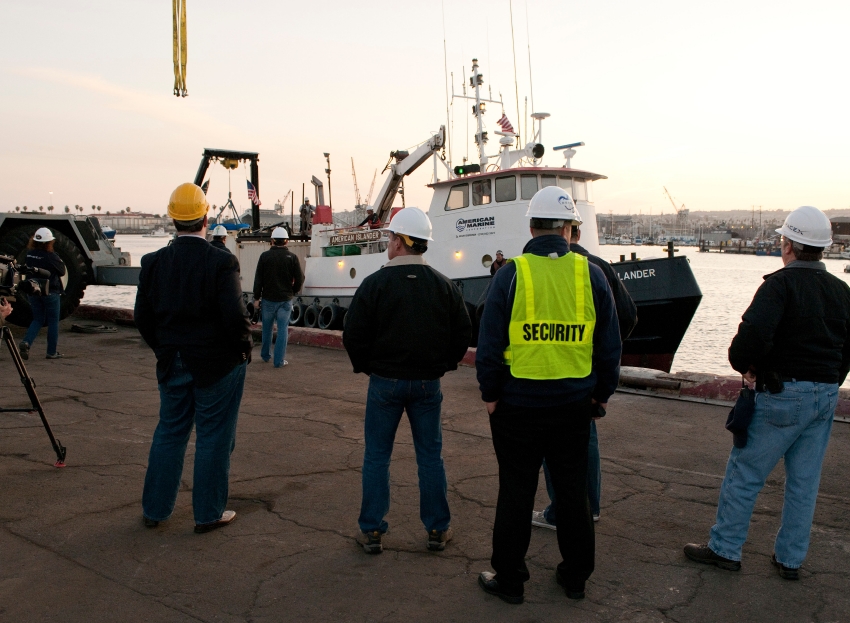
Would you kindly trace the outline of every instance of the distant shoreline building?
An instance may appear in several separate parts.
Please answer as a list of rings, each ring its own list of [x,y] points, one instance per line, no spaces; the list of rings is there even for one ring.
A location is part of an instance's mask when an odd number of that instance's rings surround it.
[[[174,232],[172,220],[165,215],[136,212],[120,212],[116,213],[99,213],[92,215],[97,217],[102,226],[108,226],[114,229],[118,234],[144,234],[155,230],[161,228],[168,232]]]

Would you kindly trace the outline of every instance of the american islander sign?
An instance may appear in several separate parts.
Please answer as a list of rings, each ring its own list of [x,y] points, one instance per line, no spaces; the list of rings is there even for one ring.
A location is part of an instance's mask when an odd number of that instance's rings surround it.
[[[330,237],[330,245],[334,246],[346,244],[352,244],[372,242],[378,241],[382,239],[383,235],[383,231],[365,231],[361,232],[353,232],[344,234],[334,235]]]

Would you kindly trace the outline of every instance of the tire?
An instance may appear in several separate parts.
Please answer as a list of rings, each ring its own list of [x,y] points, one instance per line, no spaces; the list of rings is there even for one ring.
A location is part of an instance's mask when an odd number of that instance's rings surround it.
[[[318,328],[326,330],[336,330],[342,328],[343,320],[345,314],[347,310],[335,304],[331,304],[322,308],[319,314],[318,321]]]
[[[61,298],[60,319],[64,319],[73,313],[79,305],[91,275],[90,270],[83,255],[71,239],[59,232],[51,229],[55,237],[54,250],[66,264],[65,295]],[[16,258],[19,263],[24,263],[29,240],[38,227],[34,225],[16,228],[6,233],[0,240],[0,254],[10,255]],[[26,295],[19,294],[13,306],[13,311],[7,320],[13,324],[24,327],[29,325],[32,320],[32,312]]]
[[[304,319],[305,311],[307,306],[299,302],[295,302],[292,307],[292,311],[290,317],[289,326],[302,326],[304,323]]]
[[[311,328],[316,328],[318,324],[320,309],[315,305],[310,305],[305,309],[304,316],[304,326]]]

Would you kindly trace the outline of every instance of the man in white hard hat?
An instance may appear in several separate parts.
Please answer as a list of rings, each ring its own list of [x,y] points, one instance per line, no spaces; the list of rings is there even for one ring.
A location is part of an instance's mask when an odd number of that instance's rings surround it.
[[[727,426],[733,433],[734,444],[721,488],[715,523],[707,544],[688,544],[683,548],[688,559],[738,572],[756,498],[779,460],[784,458],[785,488],[781,525],[775,540],[772,562],[783,579],[796,580],[807,553],[823,461],[831,429],[840,386],[850,370],[850,286],[829,273],[821,260],[824,248],[831,246],[831,223],[823,212],[809,205],[793,210],[780,229],[783,268],[766,276],[746,311],[729,349],[729,363],[748,381],[755,384],[756,396],[750,422],[731,417]]]
[[[588,450],[592,418],[601,416],[618,383],[621,343],[613,299],[603,272],[579,254],[569,252],[568,242],[571,224],[578,217],[572,199],[562,188],[551,186],[536,192],[527,210],[532,238],[522,252],[494,275],[480,324],[476,361],[477,378],[490,420],[493,444],[499,466],[499,488],[493,536],[492,566],[496,573],[482,572],[477,580],[484,591],[512,604],[523,603],[524,584],[530,577],[524,560],[532,534],[530,522],[541,464],[546,459],[558,503],[557,538],[562,561],[557,566],[556,579],[571,600],[585,597],[585,583],[595,568],[595,536],[587,492]]]
[[[289,322],[292,309],[292,297],[302,288],[304,277],[298,258],[286,248],[289,237],[285,227],[275,227],[271,235],[271,248],[260,255],[256,268],[253,294],[255,300],[260,305],[262,317],[262,340],[261,357],[264,362],[268,362],[272,356],[271,347],[274,325],[277,324],[277,337],[275,342],[273,364],[276,369],[289,364],[285,358],[288,335]]]
[[[615,304],[621,342],[626,340],[637,324],[637,311],[636,306],[623,283],[610,263],[597,256],[590,254],[580,243],[582,218],[577,212],[577,217],[572,223],[569,245],[570,251],[587,257],[588,261],[602,270],[611,289]],[[588,453],[588,475],[587,486],[592,515],[594,522],[600,520],[602,483],[601,461],[596,423],[594,420],[591,425]],[[532,516],[532,525],[554,530],[557,522],[557,503],[548,468],[544,460],[544,476],[551,504],[542,511],[535,511]]]
[[[211,245],[216,248],[232,254],[230,250],[227,247],[225,243],[227,236],[227,229],[222,225],[217,225],[213,231]]]
[[[61,294],[65,292],[61,278],[66,274],[66,267],[60,256],[54,251],[55,237],[50,228],[42,227],[34,233],[27,247],[26,266],[46,270],[50,273],[45,294],[28,297],[32,313],[32,321],[23,339],[19,344],[19,349],[22,359],[28,359],[30,348],[42,327],[46,325],[48,329],[46,359],[58,359],[64,357],[58,350],[59,323],[61,312]]]
[[[370,376],[365,416],[365,448],[362,475],[362,495],[358,539],[365,552],[376,555],[383,551],[382,538],[389,528],[385,517],[390,507],[389,468],[395,436],[402,414],[406,411],[411,428],[419,475],[420,517],[427,533],[426,548],[432,551],[441,551],[452,537],[445,471],[441,454],[441,377],[448,371],[456,369],[471,340],[472,326],[462,294],[453,282],[429,266],[422,257],[432,236],[432,226],[427,216],[418,208],[404,208],[393,217],[389,226],[388,262],[378,271],[368,276],[356,291],[346,316],[343,340],[355,373],[362,372]]]

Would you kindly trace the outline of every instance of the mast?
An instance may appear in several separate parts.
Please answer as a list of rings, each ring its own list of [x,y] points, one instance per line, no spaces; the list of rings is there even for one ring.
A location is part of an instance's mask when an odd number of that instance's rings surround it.
[[[479,154],[479,162],[482,167],[486,167],[488,162],[488,158],[485,152],[486,134],[483,130],[483,115],[485,111],[480,96],[480,88],[483,84],[483,75],[479,74],[478,68],[479,68],[477,59],[473,59],[472,74],[470,81],[475,93],[475,104],[473,107],[473,114],[476,118],[477,122],[477,129],[475,139]]]

